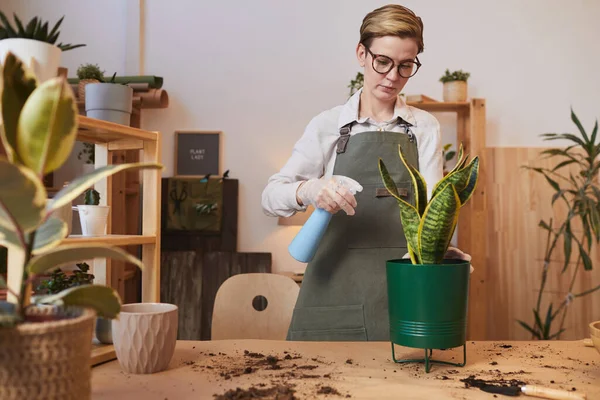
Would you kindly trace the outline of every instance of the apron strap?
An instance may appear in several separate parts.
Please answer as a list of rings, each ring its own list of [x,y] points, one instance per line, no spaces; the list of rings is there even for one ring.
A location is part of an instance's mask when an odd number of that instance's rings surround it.
[[[340,136],[337,143],[337,147],[336,151],[338,155],[346,151],[348,140],[349,142],[351,128],[355,121],[353,121],[341,127],[339,132]],[[410,129],[413,125],[400,117],[397,117],[397,124],[404,128],[404,132],[408,135],[411,142],[414,141],[414,135]]]

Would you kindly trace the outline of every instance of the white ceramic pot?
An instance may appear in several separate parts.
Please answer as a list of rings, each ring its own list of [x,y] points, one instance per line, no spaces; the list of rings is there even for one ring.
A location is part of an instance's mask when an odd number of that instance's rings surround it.
[[[61,60],[62,50],[58,47],[54,45],[40,41],[31,39],[14,38],[0,40],[0,64],[3,64],[6,56],[10,52],[23,61],[36,74],[37,78],[40,83],[57,76]]]
[[[132,111],[133,89],[127,85],[108,83],[90,83],[85,86],[85,107],[87,116],[93,118],[112,122],[128,126],[130,125],[130,119]]]
[[[109,206],[91,205],[78,205],[72,209],[78,211],[81,225],[82,233],[83,236],[101,236],[106,234],[107,221],[110,207]]]
[[[112,338],[118,361],[123,371],[136,374],[149,374],[166,370],[172,358],[176,343],[178,327],[178,307],[172,304],[162,303],[133,303],[123,305],[118,319],[112,320]]]

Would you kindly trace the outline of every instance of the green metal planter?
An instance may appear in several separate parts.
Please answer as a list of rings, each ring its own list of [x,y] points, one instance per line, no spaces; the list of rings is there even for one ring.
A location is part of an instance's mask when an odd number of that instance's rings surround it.
[[[466,362],[466,334],[470,265],[469,261],[455,260],[445,260],[441,265],[413,265],[409,259],[388,260],[386,266],[388,293],[390,328],[390,337],[394,362],[398,363],[415,362],[425,362],[426,372],[429,372],[431,363],[437,363],[463,367]],[[433,349],[446,349],[463,346],[463,363],[453,363],[431,359]],[[424,359],[413,359],[397,360],[394,351],[394,344],[409,347],[425,349]]]

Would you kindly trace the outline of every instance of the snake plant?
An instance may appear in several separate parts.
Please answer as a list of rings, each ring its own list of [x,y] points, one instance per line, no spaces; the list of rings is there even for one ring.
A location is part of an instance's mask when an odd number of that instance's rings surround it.
[[[0,39],[20,38],[36,40],[54,45],[60,34],[59,28],[65,16],[60,18],[56,24],[49,30],[49,25],[47,21],[43,22],[41,18],[34,17],[25,26],[21,21],[16,14],[13,14],[16,26],[14,28],[4,13],[0,11]],[[85,44],[76,44],[76,45],[60,43],[56,45],[63,51],[66,51],[85,46]]]
[[[460,209],[470,198],[476,187],[479,171],[479,158],[475,157],[467,164],[469,154],[465,154],[461,143],[457,164],[449,173],[434,186],[430,200],[427,199],[427,186],[423,177],[416,168],[408,163],[400,145],[398,150],[400,158],[410,175],[415,195],[414,204],[411,204],[400,197],[397,187],[390,175],[382,159],[379,159],[379,170],[384,184],[389,193],[397,200],[400,210],[401,221],[407,241],[410,258],[413,264],[441,264],[444,258],[457,224]]]

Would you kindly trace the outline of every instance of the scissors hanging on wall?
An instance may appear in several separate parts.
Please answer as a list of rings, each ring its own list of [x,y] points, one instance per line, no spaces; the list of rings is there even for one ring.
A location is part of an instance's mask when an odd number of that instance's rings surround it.
[[[176,180],[173,184],[173,188],[169,195],[171,199],[174,203],[174,209],[173,214],[181,215],[181,204],[187,197],[187,182],[181,182],[182,187],[180,192],[178,192],[178,183]]]

